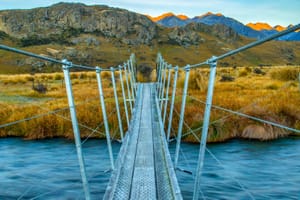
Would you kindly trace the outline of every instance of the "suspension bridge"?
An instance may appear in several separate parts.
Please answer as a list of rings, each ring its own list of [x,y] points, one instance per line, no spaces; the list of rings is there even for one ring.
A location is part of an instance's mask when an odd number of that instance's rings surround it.
[[[181,68],[170,65],[158,53],[156,66],[157,80],[155,83],[138,83],[136,79],[136,71],[135,58],[134,53],[122,66],[107,68],[93,67],[74,64],[66,60],[61,61],[51,58],[38,55],[25,51],[2,45],[0,45],[0,49],[17,53],[55,63],[62,65],[71,118],[79,163],[84,193],[87,200],[91,199],[84,158],[82,151],[82,145],[76,111],[70,75],[70,69],[77,68],[95,71],[98,85],[99,95],[110,161],[110,166],[112,171],[110,180],[103,199],[182,199],[182,195],[178,183],[176,176],[176,171],[178,167],[179,154],[183,128],[185,122],[184,117],[189,80],[190,70],[208,65],[210,69],[207,97],[206,102],[202,102],[205,106],[198,162],[195,178],[194,192],[193,199],[199,199],[201,175],[206,148],[206,143],[208,130],[210,123],[210,112],[212,107],[221,110],[244,117],[300,134],[300,130],[296,129],[238,112],[212,105],[213,92],[217,65],[217,61],[240,52],[259,45],[299,29],[300,25],[298,25],[262,40],[256,41],[247,45],[219,56],[214,56],[203,62]],[[119,129],[122,145],[117,159],[114,161],[112,150],[110,129],[107,116],[101,76],[101,72],[111,72],[112,84],[114,93],[116,113],[118,119]],[[176,147],[174,161],[173,163],[168,148],[173,117],[174,106],[178,74],[178,70],[183,70],[185,74],[185,80],[182,94],[181,107],[179,118],[178,130],[176,138]],[[128,129],[125,134],[123,129],[119,99],[123,100],[125,116]],[[115,75],[115,71],[119,71],[121,87],[121,97],[118,97]],[[13,125],[22,121],[26,121],[42,116],[35,116],[31,118],[1,125],[0,128]],[[252,194],[245,190],[250,199],[254,199]],[[173,80],[172,87],[170,81]],[[125,79],[123,82],[123,73]],[[129,116],[131,112],[131,119]]]

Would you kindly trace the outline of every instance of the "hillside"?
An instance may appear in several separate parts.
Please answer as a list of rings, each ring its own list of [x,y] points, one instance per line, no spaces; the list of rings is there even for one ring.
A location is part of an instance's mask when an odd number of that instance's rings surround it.
[[[233,29],[225,25],[219,24],[210,25],[194,22],[182,27],[163,27],[152,21],[146,16],[126,10],[104,6],[87,6],[83,4],[65,3],[60,3],[49,7],[26,10],[8,10],[0,11],[0,43],[19,48],[36,53],[59,59],[66,58],[74,63],[106,67],[121,64],[131,53],[135,53],[138,63],[154,67],[157,52],[161,52],[168,62],[181,66],[200,62],[214,55],[219,55],[253,41],[254,40],[242,36]],[[300,65],[300,51],[299,42],[274,41],[219,62],[220,66],[287,65]],[[8,52],[0,51],[0,73],[48,72],[61,70],[61,66],[54,65]],[[179,20],[186,20],[186,17],[178,16]]]

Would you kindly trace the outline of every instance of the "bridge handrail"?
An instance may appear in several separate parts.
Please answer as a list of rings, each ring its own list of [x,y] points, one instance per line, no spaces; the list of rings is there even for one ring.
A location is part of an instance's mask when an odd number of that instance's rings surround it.
[[[208,132],[208,128],[210,123],[210,113],[212,106],[212,101],[213,97],[214,86],[216,75],[217,61],[222,59],[236,54],[264,43],[297,30],[300,29],[300,24],[281,32],[277,33],[265,38],[248,44],[219,56],[213,56],[207,60],[203,62],[197,64],[191,65],[187,65],[182,68],[185,72],[185,77],[182,95],[181,107],[179,119],[177,138],[177,142],[175,152],[174,164],[177,168],[180,145],[182,134],[182,127],[184,123],[184,113],[186,101],[190,71],[190,70],[205,65],[209,65],[210,71],[209,76],[209,80],[207,93],[207,97],[205,105],[205,111],[204,115],[200,146],[198,159],[198,163],[196,176],[195,180],[193,200],[198,199],[199,193],[200,178],[205,154],[207,136]],[[166,74],[166,70],[171,70],[166,67],[167,63],[163,58],[160,52],[157,57],[158,83],[159,98],[162,104],[167,97],[164,96],[164,91]],[[245,117],[275,126],[287,129],[291,131],[300,132],[299,130],[294,129],[272,122],[271,122],[241,113],[233,111],[230,111],[233,114],[237,114],[241,116]],[[221,109],[221,108],[219,107],[213,106],[215,108]],[[228,108],[226,110],[222,108],[225,111],[229,112]]]

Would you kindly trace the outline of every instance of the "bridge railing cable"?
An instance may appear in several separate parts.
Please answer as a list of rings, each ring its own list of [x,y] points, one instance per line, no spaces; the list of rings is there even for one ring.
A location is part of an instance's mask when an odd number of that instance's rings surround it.
[[[120,71],[121,74],[123,69],[124,70],[126,78],[128,92],[130,88],[130,96],[127,100],[124,94],[123,84],[122,87],[122,91],[123,101],[126,103],[126,101],[134,102],[137,87],[136,82],[136,75],[135,56],[132,54],[127,62],[127,69],[124,63],[124,69],[122,66],[107,68],[103,68],[80,65],[74,64],[66,60],[58,60],[51,58],[39,55],[26,51],[10,47],[4,45],[0,45],[0,49],[8,51],[43,60],[62,65],[67,94],[69,105],[69,107],[73,129],[76,146],[77,153],[85,196],[86,199],[90,199],[90,195],[89,186],[86,176],[85,162],[83,156],[81,148],[81,142],[79,126],[83,126],[84,128],[90,128],[79,123],[78,123],[75,104],[74,100],[73,93],[72,85],[70,77],[70,70],[74,68],[78,68],[86,70],[92,70],[96,72],[101,108],[103,116],[103,120],[107,142],[110,160],[111,160],[111,167],[113,170],[114,165],[111,146],[111,142],[109,129],[106,112],[104,97],[102,86],[102,82],[100,72],[107,71],[111,72],[117,115],[119,124],[119,128],[121,136],[121,141],[123,138],[123,130],[118,99],[117,92],[115,77],[114,71]],[[45,116],[51,114],[55,114],[61,110],[48,111],[49,112],[6,124],[0,125],[0,128],[12,125],[18,123]],[[91,128],[93,134],[97,131]],[[126,115],[127,120],[129,115]],[[124,104],[125,109],[126,108],[126,104]],[[131,106],[132,109],[132,103]]]
[[[205,105],[205,109],[203,123],[200,145],[198,161],[196,177],[195,181],[194,190],[193,200],[198,199],[199,195],[199,190],[201,173],[203,166],[203,162],[205,154],[206,145],[209,123],[210,125],[210,114],[212,106],[212,102],[214,86],[216,75],[217,61],[236,54],[251,48],[255,47],[264,43],[300,29],[300,23],[298,25],[260,40],[251,43],[231,51],[219,56],[213,56],[207,60],[198,64],[188,65],[182,69],[185,71],[185,78],[181,103],[180,118],[178,126],[177,141],[175,153],[174,164],[176,169],[178,161],[179,152],[182,134],[182,130],[184,122],[184,116],[185,108],[188,86],[190,71],[192,69],[200,67],[204,65],[209,65],[210,69],[208,87]],[[162,99],[165,84],[162,77],[167,77],[163,74],[165,70],[163,66],[167,63],[165,62],[162,57],[159,53],[157,59],[158,65],[157,63],[159,72],[157,72],[158,76],[158,91],[162,93],[160,93],[159,99]],[[264,120],[244,114],[233,111],[230,111],[233,114],[235,114],[265,123],[268,123],[272,125],[292,131],[298,132],[299,130],[292,129],[278,124],[273,122],[268,122]],[[229,112],[229,110],[219,107],[213,107],[224,110]]]

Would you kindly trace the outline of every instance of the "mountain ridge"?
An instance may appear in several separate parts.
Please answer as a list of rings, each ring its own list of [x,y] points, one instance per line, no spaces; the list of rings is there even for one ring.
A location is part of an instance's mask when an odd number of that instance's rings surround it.
[[[216,18],[231,22],[240,27],[245,28],[242,24],[222,15],[218,16],[210,15],[204,17],[207,23],[202,23],[193,22],[186,25],[168,28],[157,24],[144,15],[123,9],[110,7],[101,5],[91,6],[73,3],[61,3],[46,7],[24,10],[10,10],[0,11],[0,40],[1,44],[17,47],[31,52],[44,55],[58,59],[67,59],[75,63],[80,63],[85,65],[106,67],[119,65],[120,60],[126,60],[131,53],[136,53],[138,61],[151,66],[155,65],[156,52],[161,52],[169,62],[181,66],[205,60],[214,55],[220,55],[254,41],[254,39],[245,37],[229,26],[224,24],[208,24]],[[300,51],[298,42],[272,41],[260,48],[247,51],[219,62],[219,66],[259,66],[281,64],[300,64]],[[33,69],[37,71],[41,68],[55,69],[51,64],[27,58],[7,52],[0,51],[0,73],[14,72],[21,73],[23,69],[29,70]],[[180,22],[185,21],[177,16],[173,18]],[[55,68],[60,70],[60,65]],[[248,27],[244,31],[249,29],[256,32]]]
[[[204,13],[205,14],[186,19],[182,19],[178,18],[175,14],[170,15],[165,15],[163,14],[157,17],[155,22],[163,26],[169,27],[184,26],[190,23],[196,22],[197,23],[204,23],[209,25],[218,24],[222,24],[234,29],[238,33],[243,36],[251,38],[260,39],[281,31],[285,30],[292,25],[286,27],[279,25],[273,27],[267,23],[263,22],[260,22],[244,24],[233,18],[227,17],[220,13],[215,14],[211,12]],[[300,41],[300,35],[299,31],[282,37],[277,40],[290,41]]]

